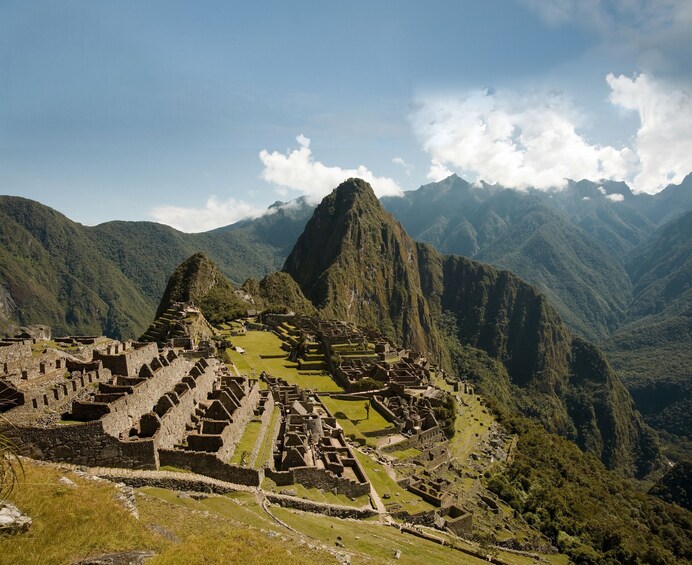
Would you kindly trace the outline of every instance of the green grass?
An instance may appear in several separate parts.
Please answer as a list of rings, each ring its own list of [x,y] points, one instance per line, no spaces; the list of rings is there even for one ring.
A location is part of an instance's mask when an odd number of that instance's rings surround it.
[[[363,435],[357,427],[350,420],[346,419],[338,419],[339,424],[340,424],[344,431],[345,436],[350,438],[358,443],[362,445],[368,445],[376,448],[377,438],[368,438]]]
[[[272,512],[284,522],[301,532],[330,545],[335,544],[338,538],[347,551],[354,551],[372,556],[379,561],[392,562],[397,549],[402,553],[397,563],[417,565],[423,563],[457,563],[480,564],[482,561],[449,548],[403,533],[395,528],[370,521],[345,521],[325,516],[314,515],[282,508],[272,508]]]
[[[388,475],[384,467],[368,456],[354,449],[355,455],[361,465],[364,469],[372,485],[381,497],[387,493],[391,498],[382,500],[385,505],[394,503],[401,504],[404,510],[411,514],[415,514],[435,509],[434,507],[413,494],[402,488],[392,479]]]
[[[258,452],[257,458],[253,466],[254,468],[259,469],[267,463],[272,454],[274,442],[274,430],[280,415],[280,410],[276,405],[271,407],[272,412],[262,443]]]
[[[371,404],[370,401],[360,400],[346,400],[330,398],[325,396],[322,400],[324,404],[334,416],[338,412],[345,414],[346,418],[353,423],[356,428],[363,434],[389,429],[394,433],[395,429],[393,425],[382,417]],[[369,415],[366,409],[366,405],[370,406]]]
[[[464,406],[460,404],[461,414],[458,414],[455,420],[455,434],[450,443],[450,450],[452,454],[458,461],[462,462],[468,460],[469,456],[477,447],[480,439],[494,420],[488,409],[482,406],[476,395],[463,395],[462,398],[469,406]]]
[[[258,377],[263,370],[272,376],[284,378],[289,384],[296,384],[304,388],[310,388],[325,392],[343,392],[342,388],[327,374],[315,371],[298,371],[298,363],[293,363],[288,360],[286,352],[281,349],[281,340],[273,332],[249,331],[245,336],[236,336],[231,338],[234,347],[242,347],[246,353],[241,354],[232,349],[227,349],[229,356],[241,374]]]
[[[116,489],[112,483],[91,481],[52,467],[40,467],[25,461],[25,475],[11,496],[10,501],[31,517],[33,522],[27,533],[0,537],[0,563],[37,565],[50,564],[66,564],[109,553],[150,550],[157,554],[146,564],[160,565],[164,564],[291,563],[335,563],[334,557],[321,550],[311,550],[292,541],[288,543],[267,536],[266,530],[272,530],[285,536],[292,536],[291,532],[276,524],[259,506],[250,492],[239,498],[217,496],[199,501],[188,498],[178,498],[177,492],[154,488],[137,489],[144,495],[135,497],[140,519],[133,518],[115,498]],[[66,474],[77,487],[64,486],[57,481]]]
[[[244,432],[235,448],[233,455],[228,463],[235,465],[240,465],[249,466],[249,459],[253,449],[257,441],[262,427],[261,422],[255,421],[250,421],[246,426]]]
[[[409,448],[407,449],[388,452],[388,454],[400,460],[416,457],[422,453],[421,451],[415,448]]]
[[[161,466],[159,470],[163,471],[167,471],[181,473],[191,473],[191,471],[186,469],[179,468],[174,466]]]

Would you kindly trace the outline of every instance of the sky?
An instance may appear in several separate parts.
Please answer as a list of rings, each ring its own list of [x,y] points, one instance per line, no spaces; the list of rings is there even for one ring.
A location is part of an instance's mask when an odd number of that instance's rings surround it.
[[[155,220],[188,232],[209,230],[265,211],[270,204],[306,195],[316,202],[347,177],[358,176],[370,182],[378,195],[396,195],[455,173],[467,179],[522,189],[560,190],[568,179],[624,179],[635,192],[654,193],[692,172],[692,3],[688,0],[430,0],[424,3],[403,0],[205,2],[155,1],[66,1],[0,0],[0,193],[35,199],[88,226],[111,220]]]

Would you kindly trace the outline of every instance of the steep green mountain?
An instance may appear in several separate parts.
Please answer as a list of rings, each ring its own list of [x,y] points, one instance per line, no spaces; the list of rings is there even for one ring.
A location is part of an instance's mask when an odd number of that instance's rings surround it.
[[[44,323],[53,326],[57,333],[100,334],[104,332],[115,337],[132,336],[141,331],[153,314],[153,308],[127,276],[99,253],[89,235],[88,229],[69,220],[54,210],[22,198],[2,197],[0,201],[0,287],[5,295],[5,324],[15,321],[21,324]]]
[[[626,323],[615,332],[605,345],[610,357],[626,383],[646,419],[658,428],[680,436],[689,436],[692,428],[692,318],[692,212],[688,212],[659,229],[651,239],[631,253],[627,261],[627,268],[634,285],[634,297],[628,311]]]
[[[121,338],[131,338],[140,335],[153,317],[171,272],[185,259],[200,250],[208,254],[225,276],[238,286],[249,276],[260,278],[280,267],[291,245],[304,225],[311,208],[302,201],[287,205],[275,204],[265,216],[207,233],[186,234],[163,225],[147,222],[110,222],[93,227],[84,226],[41,204],[19,197],[0,196],[0,332],[14,325],[45,323],[52,326],[55,334],[105,334]]]
[[[433,352],[439,352],[439,342],[433,319],[422,293],[416,245],[393,218],[383,210],[369,185],[360,179],[349,179],[324,199],[315,211],[285,262],[283,270],[292,276],[308,299],[329,318],[341,319],[377,329],[407,346]]]
[[[489,185],[474,186],[454,176],[404,194],[402,198],[384,198],[382,202],[416,238],[428,242],[444,252],[461,254],[511,271],[538,287],[571,329],[603,346],[650,425],[682,437],[692,436],[690,396],[691,374],[689,313],[692,305],[689,289],[690,272],[683,267],[690,256],[690,209],[692,205],[692,174],[679,185],[670,185],[657,195],[633,194],[625,182],[570,181],[563,191],[544,192],[533,190],[522,192]],[[665,228],[660,223],[669,220],[677,227]]]
[[[423,351],[449,365],[448,339],[483,350],[506,368],[508,393],[522,398],[516,406],[549,429],[572,438],[584,449],[595,453],[607,466],[631,475],[645,475],[657,465],[658,447],[654,434],[644,425],[627,392],[600,352],[591,344],[571,334],[547,300],[540,292],[514,275],[462,257],[442,255],[429,245],[415,243],[392,216],[384,211],[368,184],[358,179],[348,179],[321,202],[283,267],[298,282],[304,293],[325,316],[340,318],[378,329],[407,346]]]
[[[313,305],[306,298],[298,285],[289,274],[281,272],[270,273],[259,281],[249,278],[240,289],[235,288],[215,264],[203,252],[198,252],[187,259],[177,267],[170,277],[156,312],[156,318],[161,317],[175,302],[190,303],[200,308],[206,319],[215,324],[244,316],[248,310],[269,310],[291,311],[303,314],[311,314],[315,312]]]
[[[255,307],[260,310],[266,310],[274,312],[291,312],[309,315],[315,314],[316,310],[310,301],[305,297],[297,283],[289,274],[282,272],[272,272],[258,282],[256,279],[250,278],[243,284],[242,289],[252,297]]]
[[[198,252],[183,262],[173,273],[170,278],[156,313],[156,318],[162,315],[176,302],[191,303],[199,308],[207,320],[212,323],[221,323],[244,315],[247,310],[255,306],[249,301],[244,299],[210,259],[204,253]]]
[[[692,510],[692,462],[681,462],[669,469],[649,491],[649,493],[659,497],[663,500],[674,503],[688,510]]]
[[[570,327],[590,339],[599,340],[608,336],[624,317],[630,297],[630,283],[623,265],[611,257],[608,249],[588,233],[570,220],[566,213],[536,192],[529,194],[494,186],[475,187],[453,174],[443,181],[422,187],[418,190],[405,193],[403,197],[383,199],[383,205],[398,218],[414,238],[430,243],[442,252],[463,255],[509,270],[536,286],[547,296]],[[602,195],[594,188],[602,200]]]

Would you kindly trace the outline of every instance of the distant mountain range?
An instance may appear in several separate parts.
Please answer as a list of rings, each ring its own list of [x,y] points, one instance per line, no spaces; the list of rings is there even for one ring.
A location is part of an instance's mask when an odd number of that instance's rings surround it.
[[[690,349],[690,215],[684,213],[692,209],[692,175],[656,195],[634,195],[624,183],[570,182],[562,192],[519,191],[488,185],[474,186],[455,176],[382,201],[384,208],[393,213],[414,240],[429,243],[442,253],[463,255],[510,271],[539,288],[571,330],[603,346],[615,368],[619,370],[648,422],[675,435],[690,435],[689,383],[692,364]],[[18,197],[1,196],[0,209],[0,330],[14,324],[47,323],[58,333],[104,333],[117,337],[137,337],[150,324],[171,272],[192,254],[202,250],[237,287],[249,277],[259,280],[282,266],[315,209],[303,199],[270,207],[266,215],[200,234],[185,234],[163,225],[147,222],[110,222],[93,227],[85,227],[38,203]],[[410,320],[393,318],[394,330],[435,335],[424,310],[420,329]],[[319,296],[323,282],[315,273],[306,295]],[[418,298],[403,291],[397,299],[411,306]],[[407,273],[372,273],[372,277],[395,275],[406,282]]]

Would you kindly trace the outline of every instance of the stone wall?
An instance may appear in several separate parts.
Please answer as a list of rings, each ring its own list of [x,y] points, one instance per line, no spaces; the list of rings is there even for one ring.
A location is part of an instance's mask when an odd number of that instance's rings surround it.
[[[425,448],[435,442],[442,441],[444,440],[444,434],[438,425],[394,444],[389,444],[380,448],[382,452],[386,453],[413,448]]]
[[[371,508],[359,508],[321,503],[295,497],[271,493],[266,493],[266,497],[268,501],[279,506],[291,508],[307,512],[324,514],[325,515],[344,519],[348,518],[355,519],[366,519],[378,514]]]
[[[28,342],[9,342],[11,343],[0,342],[0,372],[6,372],[10,373],[20,371],[24,363],[31,359],[32,355],[31,347]]]
[[[190,367],[190,363],[182,358],[176,358],[167,366],[162,366],[149,378],[135,386],[133,394],[127,394],[108,404],[109,412],[101,418],[105,432],[117,437],[121,434],[126,434],[140,419],[146,413],[150,412],[162,395],[172,390],[181,378],[186,374]]]
[[[170,466],[187,470],[231,483],[253,486],[260,486],[265,474],[260,470],[245,468],[227,464],[220,460],[214,454],[202,452],[175,450],[159,450],[159,461],[161,466]]]
[[[94,349],[93,356],[94,361],[102,361],[104,367],[108,368],[114,375],[131,376],[136,376],[143,365],[149,363],[153,358],[158,356],[158,347],[156,343],[143,343],[133,342],[126,348],[124,352],[117,354],[109,354]]]
[[[250,391],[245,398],[241,399],[241,405],[234,412],[232,416],[232,421],[224,431],[223,436],[223,444],[217,455],[222,460],[228,460],[232,455],[238,442],[241,438],[247,424],[254,416],[254,412],[258,405],[260,398],[259,390],[260,392],[259,382],[255,380],[249,380]]]
[[[214,482],[199,480],[196,476],[188,478],[188,473],[175,473],[176,477],[168,476],[122,476],[118,474],[109,475],[108,473],[99,472],[98,476],[115,482],[121,482],[134,488],[147,487],[147,486],[187,492],[201,492],[219,494],[225,494],[238,491],[237,486],[218,484]]]
[[[67,462],[79,465],[123,467],[137,469],[156,469],[159,465],[153,439],[134,441],[121,441],[106,434],[100,421],[72,425],[62,425],[53,427],[41,428],[14,426],[8,428],[7,434],[20,448],[25,455],[33,458],[59,462]]]
[[[48,390],[42,390],[29,396],[26,405],[31,408],[36,409],[40,409],[44,407],[48,407],[66,402],[92,383],[105,382],[111,378],[111,373],[106,369],[99,369],[99,370],[82,373],[75,372],[71,374],[69,378],[59,378],[55,380],[53,386]]]
[[[160,426],[154,437],[159,449],[171,449],[183,439],[186,433],[186,425],[190,420],[190,416],[199,402],[207,399],[207,395],[212,391],[216,376],[215,371],[218,365],[214,362],[203,369],[196,379],[192,377],[187,379],[184,373],[180,375],[179,383],[186,379],[189,384],[184,383],[186,387],[177,387],[181,394],[178,394],[179,403],[172,406],[160,419]],[[188,387],[193,384],[192,388]]]
[[[370,493],[370,485],[363,476],[362,482],[356,482],[345,478],[339,477],[327,470],[314,467],[296,467],[287,471],[274,471],[270,469],[265,470],[266,476],[271,479],[279,486],[287,486],[298,483],[308,488],[315,488],[322,489],[326,491],[335,491],[339,494],[344,494],[351,498],[356,498]]]

